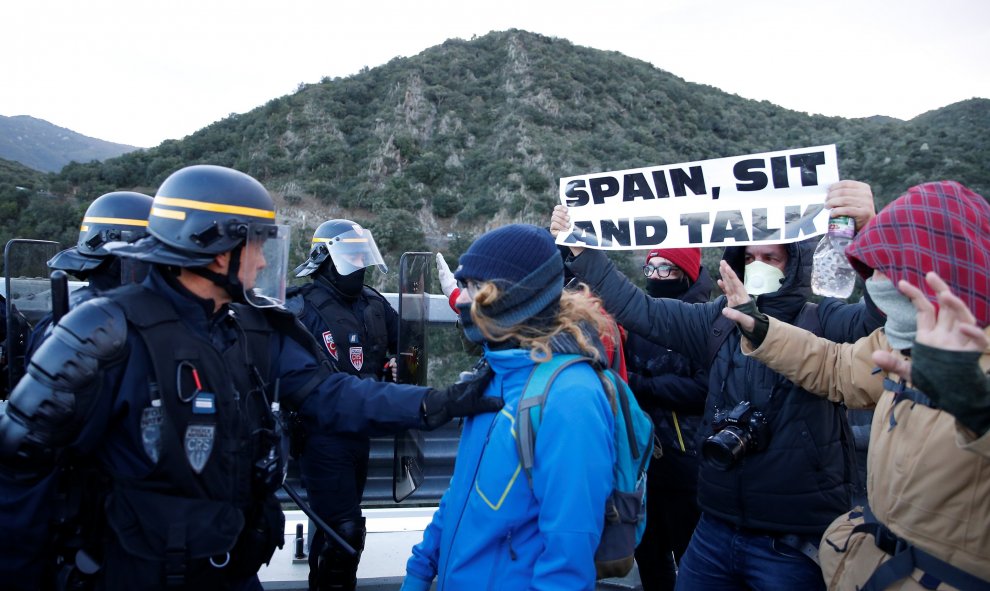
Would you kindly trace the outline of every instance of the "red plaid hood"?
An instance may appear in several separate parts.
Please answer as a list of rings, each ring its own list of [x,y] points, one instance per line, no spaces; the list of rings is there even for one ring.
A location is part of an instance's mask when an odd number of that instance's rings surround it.
[[[982,327],[990,324],[990,205],[985,198],[955,181],[940,181],[915,186],[883,209],[862,231],[847,249],[846,253],[852,265],[865,278],[874,270],[879,270],[896,283],[902,279],[921,288],[934,304],[935,298],[924,279],[926,272],[935,271],[971,309]]]

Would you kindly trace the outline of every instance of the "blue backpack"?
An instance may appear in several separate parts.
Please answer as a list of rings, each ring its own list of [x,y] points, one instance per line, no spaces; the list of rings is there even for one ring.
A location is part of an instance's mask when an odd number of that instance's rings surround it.
[[[651,419],[640,407],[629,387],[612,369],[601,370],[595,367],[615,412],[614,440],[616,459],[613,468],[613,487],[605,507],[605,519],[600,542],[595,555],[597,579],[626,576],[632,568],[635,549],[642,537],[646,523],[646,486],[647,470],[653,451],[654,429]],[[548,361],[537,364],[529,377],[521,397],[516,414],[517,447],[521,463],[531,487],[535,443],[550,384],[563,369],[577,363],[594,363],[588,357],[572,354],[558,354]]]

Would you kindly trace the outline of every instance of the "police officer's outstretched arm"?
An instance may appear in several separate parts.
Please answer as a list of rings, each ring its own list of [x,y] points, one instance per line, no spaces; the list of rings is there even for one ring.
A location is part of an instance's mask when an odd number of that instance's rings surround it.
[[[483,396],[491,377],[490,373],[481,373],[476,379],[440,389],[362,379],[342,372],[332,372],[325,363],[292,339],[283,339],[283,351],[278,354],[280,387],[283,402],[288,408],[299,411],[305,421],[318,430],[367,434],[372,435],[391,434],[410,429],[434,429],[454,418],[495,411],[502,407],[502,399]]]
[[[441,389],[430,388],[423,399],[422,408],[423,427],[427,430],[436,429],[454,418],[499,411],[503,405],[502,397],[485,396],[485,391],[492,377],[493,373],[487,365],[483,369],[475,374],[471,378]]]

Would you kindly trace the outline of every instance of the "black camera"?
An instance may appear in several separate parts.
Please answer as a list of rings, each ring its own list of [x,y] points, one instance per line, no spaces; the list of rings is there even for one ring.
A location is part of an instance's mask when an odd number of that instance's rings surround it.
[[[766,417],[763,413],[751,406],[750,402],[742,401],[729,413],[716,412],[713,424],[715,433],[703,442],[702,453],[705,460],[718,469],[727,470],[747,453],[754,453],[766,448],[770,435]]]

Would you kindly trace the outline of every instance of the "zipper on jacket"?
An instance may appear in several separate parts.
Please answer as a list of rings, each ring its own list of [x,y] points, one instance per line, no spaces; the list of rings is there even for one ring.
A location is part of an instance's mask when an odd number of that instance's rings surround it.
[[[504,560],[506,553],[502,550],[507,549],[510,560],[514,562],[518,557],[512,546],[511,529],[504,538],[499,540],[491,575],[489,576],[488,583],[486,590],[491,591],[502,588],[499,584],[501,582],[499,578],[504,570]]]
[[[477,463],[474,468],[474,472],[469,484],[469,489],[460,508],[449,542],[444,549],[442,542],[439,551],[449,553],[451,547],[453,546],[462,520],[476,482],[481,463],[492,433],[498,420],[500,413],[496,412],[489,427],[480,451],[478,457]],[[446,567],[442,573],[438,573],[437,580],[437,590],[442,591],[445,587],[447,571]]]

